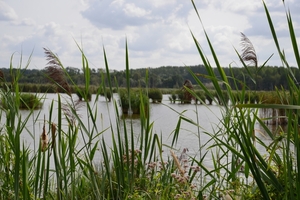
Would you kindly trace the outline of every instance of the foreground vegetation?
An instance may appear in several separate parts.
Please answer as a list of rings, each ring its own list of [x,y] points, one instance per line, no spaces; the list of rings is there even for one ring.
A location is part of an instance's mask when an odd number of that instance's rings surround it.
[[[228,78],[220,64],[207,34],[206,37],[216,68],[212,67],[193,33],[191,33],[206,71],[207,77],[213,85],[213,90],[209,89],[193,71],[187,68],[199,88],[221,108],[222,116],[213,131],[202,130],[199,121],[185,117],[184,113],[180,113],[177,125],[172,133],[171,145],[165,146],[159,135],[153,133],[153,124],[149,117],[149,101],[145,101],[144,91],[148,91],[148,76],[146,72],[144,90],[131,91],[128,51],[126,42],[126,90],[116,89],[120,96],[122,92],[127,95],[129,111],[134,104],[130,101],[133,96],[140,96],[139,106],[141,127],[137,130],[127,126],[118,109],[119,103],[112,96],[111,100],[115,108],[116,117],[110,120],[109,129],[102,131],[96,126],[101,122],[97,117],[97,103],[89,102],[91,74],[87,58],[80,48],[82,55],[84,82],[83,88],[74,82],[57,56],[50,49],[45,49],[46,58],[49,62],[47,68],[47,76],[52,82],[57,93],[57,101],[52,101],[49,111],[43,118],[43,126],[40,133],[40,143],[38,148],[27,147],[22,139],[23,131],[29,131],[27,125],[29,120],[35,123],[42,117],[33,114],[33,107],[26,116],[21,115],[20,106],[22,100],[19,82],[21,76],[20,67],[14,70],[12,66],[10,75],[14,81],[0,90],[1,100],[6,103],[1,109],[0,151],[0,199],[221,199],[298,199],[300,195],[300,181],[299,177],[300,155],[299,125],[300,107],[300,91],[292,69],[285,75],[288,83],[287,90],[279,89],[274,93],[280,101],[265,103],[270,98],[258,99],[256,103],[249,103],[249,86],[233,75]],[[176,149],[182,120],[197,128],[199,151],[196,155],[189,155],[186,149]],[[284,110],[288,120],[284,130],[281,126],[274,132],[264,123],[265,119],[258,117],[259,108]],[[242,53],[237,55],[251,80],[255,80],[255,75],[265,67],[254,65],[255,73],[251,72],[246,64],[250,61],[257,64],[257,57],[253,52],[253,46],[246,36],[242,35],[243,44],[250,48],[245,48]],[[106,96],[113,93],[114,78],[110,73],[104,48],[104,57],[106,68],[105,81],[99,82],[104,90],[97,90],[96,101],[100,94]],[[277,49],[284,66],[291,69],[280,48],[268,9],[264,4],[266,14]],[[286,15],[295,56],[300,67],[300,59],[290,13],[287,11]],[[83,106],[87,109],[88,123],[84,123],[82,118],[78,113],[78,109]],[[263,131],[272,139],[271,144],[264,144],[258,134]],[[201,95],[187,86],[183,88],[197,99],[203,102]],[[101,136],[105,131],[111,132],[111,145]],[[203,160],[209,157],[214,168],[205,167]],[[210,141],[204,144],[202,140],[203,133],[211,137]],[[74,86],[76,96],[72,95],[70,85]],[[258,145],[267,151],[262,153],[258,149]],[[163,146],[169,148],[168,152],[161,151]],[[260,124],[261,130],[256,130],[256,124]],[[35,140],[35,134],[31,132],[32,139]],[[115,120],[118,126],[112,126]],[[234,83],[229,85],[229,78]]]

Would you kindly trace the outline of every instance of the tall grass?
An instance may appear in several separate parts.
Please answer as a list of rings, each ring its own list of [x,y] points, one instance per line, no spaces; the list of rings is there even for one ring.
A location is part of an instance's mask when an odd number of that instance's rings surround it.
[[[38,112],[31,107],[28,116],[20,115],[19,108],[21,99],[17,80],[22,76],[17,72],[14,83],[6,85],[6,89],[1,91],[2,100],[6,102],[6,107],[1,107],[1,111],[5,114],[5,123],[1,131],[1,137],[0,164],[2,169],[0,178],[1,188],[1,199],[138,199],[159,199],[171,196],[192,196],[191,189],[188,193],[184,193],[191,186],[184,174],[176,173],[179,169],[182,171],[180,164],[174,165],[171,158],[167,158],[162,155],[162,146],[161,139],[158,135],[153,133],[149,115],[149,102],[144,100],[145,95],[143,89],[137,94],[141,100],[139,104],[141,127],[135,131],[132,124],[128,127],[124,118],[120,117],[125,113],[119,113],[119,101],[112,96],[112,102],[107,102],[107,109],[111,109],[112,103],[116,117],[109,116],[110,122],[105,130],[99,130],[98,124],[102,123],[98,116],[97,100],[101,92],[99,92],[92,102],[80,100],[89,98],[89,63],[81,48],[78,49],[82,54],[82,62],[86,83],[84,88],[75,85],[66,72],[65,68],[59,58],[50,49],[44,49],[48,61],[47,76],[55,85],[57,92],[57,100],[53,100],[46,115],[41,117]],[[40,145],[36,148],[27,145],[21,138],[26,128],[33,142],[37,136],[26,127],[27,123],[31,118],[35,125],[43,124],[39,134]],[[106,77],[110,85],[98,84],[113,94],[112,83],[113,79],[109,73],[109,68],[104,48],[104,56],[106,68],[106,74],[98,74]],[[126,48],[126,67],[127,79],[129,76],[129,63],[128,52]],[[108,132],[111,136],[112,142],[108,143],[101,135]],[[83,119],[79,112],[83,107],[86,112],[87,119]],[[132,91],[129,84],[126,89],[130,98]],[[71,85],[75,88],[77,95],[71,93]],[[140,133],[136,139],[136,131]],[[129,108],[134,105],[129,104]]]
[[[210,198],[218,198],[222,195],[224,197],[248,199],[295,199],[299,198],[299,155],[298,119],[299,109],[299,93],[298,82],[291,70],[286,76],[289,83],[289,91],[278,91],[274,94],[279,96],[275,98],[283,101],[268,104],[265,102],[259,102],[256,104],[247,104],[247,95],[248,89],[246,85],[235,95],[233,91],[239,88],[231,88],[228,81],[229,78],[235,81],[236,86],[243,82],[233,77],[227,77],[223,71],[209,37],[203,27],[207,43],[213,56],[213,62],[209,61],[199,43],[192,32],[191,33],[200,56],[201,60],[206,68],[208,73],[207,78],[210,79],[214,86],[218,101],[223,105],[221,109],[223,114],[219,124],[219,128],[215,129],[212,133],[206,132],[210,137],[214,144],[208,147],[215,150],[212,154],[214,166],[213,170],[206,170],[205,176],[213,177],[215,181],[209,188],[204,188],[210,190]],[[279,127],[278,134],[274,134],[259,116],[258,114],[261,108],[266,109],[278,109],[286,111],[288,118],[287,127],[286,131]],[[244,34],[241,41],[248,42],[249,47],[243,49],[244,53],[240,54],[235,50],[244,67],[247,69],[246,62],[250,61],[255,64],[258,72],[266,63],[259,67],[257,65],[257,57],[254,48]],[[265,11],[278,52],[284,66],[290,68],[285,56],[280,48],[270,14],[265,3],[264,4]],[[291,16],[288,10],[286,16],[290,34],[291,42],[294,49],[296,59],[299,67],[299,53]],[[200,87],[205,91],[206,95],[214,99],[212,94],[198,78],[197,75],[191,72]],[[262,132],[273,140],[270,144],[263,143],[258,135]],[[229,103],[220,86],[220,82],[225,86],[227,94],[230,100]],[[250,76],[255,84],[255,74],[251,74],[249,70],[246,76]],[[213,70],[213,66],[216,66],[220,75],[218,77]],[[201,23],[200,16],[194,3],[193,5]],[[264,148],[265,152],[258,151],[258,146]],[[257,124],[260,124],[261,130],[257,130]],[[241,166],[243,170],[242,177],[240,172]],[[204,170],[206,166],[202,166]]]
[[[253,103],[249,96],[252,92],[244,85],[243,89],[237,91],[238,85],[243,84],[243,80],[237,80],[234,76],[227,77],[222,68],[209,37],[203,28],[210,52],[213,56],[213,62],[209,61],[196,37],[191,33],[200,57],[208,73],[207,77],[212,83],[214,90],[208,89],[198,78],[198,74],[189,71],[203,93],[198,93],[185,86],[185,90],[203,102],[203,96],[220,106],[222,114],[216,127],[211,131],[202,130],[199,119],[189,119],[180,112],[177,125],[174,129],[171,145],[163,144],[162,137],[153,131],[154,124],[150,120],[149,102],[144,101],[144,89],[134,95],[139,95],[140,126],[137,131],[133,126],[132,119],[121,118],[122,113],[116,94],[112,96],[111,102],[106,102],[107,109],[113,109],[114,115],[109,117],[109,123],[106,129],[100,130],[101,119],[98,115],[97,101],[100,95],[114,94],[113,82],[118,83],[111,77],[105,47],[103,53],[106,72],[98,75],[104,80],[98,84],[103,91],[97,93],[92,101],[81,101],[79,97],[86,100],[90,98],[90,71],[88,59],[78,44],[78,48],[81,54],[85,83],[84,87],[77,86],[72,80],[57,55],[48,49],[44,49],[48,61],[47,76],[54,84],[57,92],[57,100],[53,100],[46,115],[42,116],[32,108],[25,117],[19,111],[21,100],[18,81],[22,75],[18,69],[13,75],[14,81],[10,84],[4,84],[5,89],[0,89],[0,94],[6,106],[1,106],[0,153],[0,199],[221,199],[297,199],[300,195],[300,182],[299,173],[300,160],[298,128],[300,92],[291,69],[287,77],[289,84],[289,90],[275,92],[282,101],[274,103],[259,102]],[[181,133],[182,121],[197,127],[199,150],[196,155],[188,155],[188,149],[176,150],[178,140]],[[279,126],[275,135],[259,116],[260,108],[267,109],[283,109],[288,117],[286,129]],[[38,148],[30,148],[22,139],[25,130],[29,132],[27,124],[31,119],[36,127],[39,122],[43,124],[38,137],[40,141]],[[126,40],[125,64],[127,83],[126,91],[128,99],[128,113],[133,108],[131,103],[130,68],[128,45]],[[271,17],[266,5],[263,4],[276,47],[284,66],[290,67],[279,45]],[[290,13],[287,10],[286,15],[292,45],[294,49],[296,61],[300,67],[300,61],[296,38]],[[257,59],[254,48],[251,44],[250,49],[245,48],[241,55],[235,50],[245,69],[249,58],[246,51],[250,50],[250,58]],[[264,144],[258,135],[262,132],[272,139],[270,144]],[[204,164],[204,159],[209,157],[212,163],[210,168]],[[211,138],[206,144],[202,140],[203,133]],[[83,119],[79,111],[83,108],[88,119]],[[112,142],[106,141],[103,135],[109,133]],[[234,80],[236,87],[230,87],[228,79]],[[201,18],[193,1],[192,3],[201,23]],[[35,132],[30,132],[33,142],[36,137]],[[213,71],[213,66],[217,67],[219,76]],[[255,76],[248,71],[250,76],[255,83]],[[196,114],[199,106],[208,106],[210,105],[195,105]],[[256,59],[257,74],[263,66],[258,67]],[[10,69],[14,68],[12,55]],[[163,153],[163,147],[171,151]],[[265,152],[258,151],[258,147],[263,148]],[[25,67],[31,62],[29,57]],[[78,96],[72,94],[72,90],[78,94]],[[246,39],[244,34],[241,39]],[[121,91],[117,86],[117,92]],[[257,130],[258,124],[261,130]],[[131,121],[128,126],[127,120]],[[108,80],[106,85],[104,79]],[[181,156],[177,155],[181,151]]]

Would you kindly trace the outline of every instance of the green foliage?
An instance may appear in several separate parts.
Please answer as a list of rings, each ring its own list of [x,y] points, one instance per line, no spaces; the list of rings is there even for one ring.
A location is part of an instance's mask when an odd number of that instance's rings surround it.
[[[298,175],[299,157],[300,153],[299,144],[299,130],[298,126],[299,114],[299,89],[297,85],[297,76],[294,69],[284,75],[286,80],[289,80],[287,87],[281,87],[282,91],[276,89],[276,92],[258,95],[256,91],[250,91],[259,88],[260,84],[259,74],[265,70],[264,65],[253,68],[248,67],[245,63],[244,56],[239,54],[236,49],[237,54],[243,65],[245,72],[242,79],[232,72],[229,77],[225,72],[225,69],[221,67],[218,59],[209,37],[204,29],[207,43],[211,54],[213,62],[209,61],[199,43],[192,32],[192,36],[202,61],[207,71],[207,77],[211,80],[214,90],[211,92],[199,78],[199,76],[191,71],[195,81],[205,91],[205,95],[210,98],[218,101],[221,106],[222,117],[217,128],[210,132],[205,132],[211,139],[211,144],[207,148],[212,149],[212,155],[214,166],[214,170],[204,169],[204,176],[213,177],[214,183],[203,187],[209,190],[206,192],[216,197],[223,196],[233,199],[239,198],[244,199],[297,199],[300,195],[298,191],[299,185]],[[288,120],[285,128],[278,126],[278,133],[274,133],[265,123],[266,118],[260,118],[258,113],[262,109],[279,110],[280,116],[273,115],[272,118],[280,118],[285,114]],[[266,5],[264,4],[268,20],[275,44],[284,65],[289,69],[291,69],[278,43],[274,27]],[[289,11],[287,17],[292,44],[294,48],[296,60],[299,58],[299,54]],[[259,135],[261,132],[271,138],[271,144],[266,144],[261,140]],[[201,22],[201,18],[193,2],[195,10]],[[212,68],[211,63],[215,64],[217,72]],[[261,130],[257,130],[256,124],[260,124]],[[252,54],[251,57],[257,61],[257,56]],[[201,136],[199,135],[199,144],[201,147]],[[250,49],[253,54],[253,45]],[[261,152],[262,148],[266,152]],[[249,80],[253,82],[250,85]],[[247,47],[244,51],[248,51]]]
[[[300,78],[300,73],[296,67],[291,67],[288,69],[282,66],[264,66],[255,77],[256,83],[253,82],[253,75],[256,69],[252,66],[248,66],[248,72],[245,68],[235,67],[230,68],[226,66],[223,66],[224,72],[227,76],[234,76],[236,80],[243,82],[250,90],[258,90],[271,91],[277,88],[283,87],[284,89],[288,89],[288,82],[286,75],[291,71],[297,80]],[[194,80],[186,66],[162,66],[149,69],[149,88],[168,88],[169,90],[181,88],[184,80],[189,79],[195,84]],[[19,81],[20,85],[24,84],[43,85],[48,83],[45,74],[45,70],[29,69],[21,69],[22,76]],[[131,87],[145,87],[145,77],[147,69],[130,69],[131,73],[134,77],[130,77]],[[70,77],[73,81],[74,85],[84,85],[84,74],[82,70],[77,68],[66,67],[66,72],[69,73]],[[102,81],[101,74],[107,73],[102,69],[90,69],[90,85],[97,86],[103,81],[108,85],[108,80],[104,78],[107,76],[105,74]],[[206,77],[207,73],[204,65],[197,65],[195,66],[188,66],[191,71],[199,76],[198,78],[205,84],[209,85],[212,82]],[[112,71],[110,75],[116,79],[116,83],[111,83],[115,87],[126,87],[126,76],[125,71]],[[6,82],[11,82],[10,70],[6,68],[0,68],[3,72]],[[229,79],[228,82],[232,88],[235,80]],[[218,71],[214,65],[213,69],[216,75],[218,75]],[[238,84],[236,89],[242,89],[242,85]],[[172,92],[163,92],[165,94],[169,94]],[[33,93],[38,91],[29,91]]]
[[[99,94],[102,96],[104,96],[110,103],[112,96],[112,95],[111,91],[107,88],[104,89],[100,87],[98,90],[99,90]],[[112,92],[114,92],[113,90]]]
[[[35,127],[40,119],[38,110],[36,116],[31,109],[24,117],[19,110],[23,102],[29,109],[32,100],[34,107],[39,104],[29,94],[21,93],[19,82],[22,76],[21,66],[16,69],[11,65],[10,71],[11,85],[3,83],[0,95],[3,104],[0,108],[2,125],[0,131],[0,199],[221,199],[300,199],[300,181],[299,177],[300,161],[299,121],[300,111],[300,90],[296,81],[296,73],[289,65],[278,43],[275,30],[267,8],[264,4],[267,17],[276,47],[284,65],[290,72],[285,74],[288,81],[287,89],[277,90],[273,93],[252,91],[246,79],[241,79],[231,72],[229,77],[221,65],[204,28],[205,37],[212,55],[213,62],[209,62],[196,38],[192,35],[207,74],[205,81],[190,69],[185,68],[202,91],[185,90],[201,101],[216,102],[221,112],[220,120],[212,130],[202,130],[200,120],[186,118],[183,112],[178,114],[178,122],[172,133],[172,143],[168,145],[162,144],[162,140],[153,130],[153,122],[150,122],[148,92],[144,90],[132,90],[131,85],[131,72],[129,68],[128,48],[126,43],[126,59],[125,81],[126,89],[117,88],[122,108],[128,110],[139,110],[141,127],[135,131],[131,123],[129,128],[124,118],[119,115],[117,99],[111,98],[116,112],[115,121],[117,125],[114,129],[112,119],[108,125],[111,144],[101,136],[107,130],[100,130],[97,126],[101,121],[97,117],[97,104],[93,102],[79,101],[69,94],[57,94],[57,100],[53,100],[47,113],[44,117],[39,146],[30,149],[22,139],[24,131],[28,132],[34,142],[36,135],[27,127],[29,119]],[[83,98],[87,99],[94,70],[90,70],[88,61],[80,47],[78,47],[81,53],[84,79],[83,88],[72,79],[71,74],[79,75],[76,70],[64,68],[58,57],[49,50],[45,51],[52,64],[56,63],[56,70],[63,73]],[[183,122],[197,128],[196,134],[199,140],[199,151],[194,155],[189,155],[184,148],[180,156],[175,151]],[[274,133],[265,123],[266,119],[259,116],[260,109],[276,109],[288,119],[285,127],[279,125]],[[290,13],[287,11],[286,15],[296,60],[300,67],[300,58]],[[113,86],[105,51],[103,47],[106,72],[101,87],[113,94]],[[266,68],[257,66],[253,72],[242,60],[246,75],[255,87],[258,82],[257,72]],[[78,113],[78,109],[83,106],[87,109],[87,124]],[[65,90],[66,80],[62,77],[56,85]],[[266,144],[261,139],[261,132],[270,138],[270,143]],[[171,156],[163,155],[163,147],[170,150]],[[212,167],[206,167],[204,160],[209,157]],[[180,101],[184,102],[184,95],[182,91],[177,94]],[[171,75],[170,84],[179,81],[177,77]],[[206,84],[208,79],[214,89],[210,91]],[[209,137],[208,141],[202,141],[204,133]],[[193,0],[196,14],[200,17]],[[97,91],[95,102],[101,92]],[[258,149],[265,149],[264,154]],[[257,130],[258,123],[262,129]],[[243,55],[237,54],[241,60]],[[197,113],[198,105],[194,105]],[[216,68],[211,66],[214,61]],[[136,73],[137,78],[142,74]],[[26,68],[30,62],[30,57],[28,61]],[[109,92],[103,92],[107,96]]]
[[[144,109],[143,112],[148,112],[149,99],[145,93],[141,90],[133,89],[130,90],[130,93],[128,97],[128,91],[125,89],[120,89],[119,92],[120,101],[123,112],[123,114],[128,114],[131,110],[133,114],[141,114],[141,109]]]
[[[175,103],[177,98],[177,96],[176,92],[172,92],[170,96],[169,95],[169,99],[171,103]]]
[[[161,90],[156,88],[157,89],[149,89],[148,94],[149,99],[151,99],[153,103],[161,103],[162,101],[162,94]]]
[[[184,97],[184,91],[182,90],[177,90],[176,93],[178,101],[179,102],[182,104],[185,102]]]
[[[37,95],[29,93],[23,93],[19,95],[20,100],[19,105],[19,109],[28,109],[26,110],[38,109],[42,107],[43,103],[39,97]],[[1,100],[2,105],[4,108],[8,108],[9,107],[8,103],[4,97],[2,97],[2,102]]]
[[[221,105],[224,103],[225,100],[225,104],[228,104],[229,98],[227,91],[222,91],[222,97],[218,97],[220,96],[216,93],[213,94],[216,96],[214,96],[220,106]],[[223,98],[223,101],[221,101],[221,98]]]
[[[87,101],[91,101],[91,97],[92,95],[89,89],[87,93],[86,94],[85,88],[81,87],[78,87],[76,93],[80,101],[84,100]]]
[[[195,97],[196,105],[199,101],[200,104],[205,104],[206,100],[205,93],[203,91],[197,90],[195,93]]]
[[[205,96],[207,100],[209,105],[212,105],[212,103],[214,99],[215,93],[211,92],[212,93],[207,93],[206,91]]]
[[[42,102],[41,102],[40,98],[33,94],[27,93],[22,93],[20,96],[20,109],[37,109],[41,107],[42,106]]]

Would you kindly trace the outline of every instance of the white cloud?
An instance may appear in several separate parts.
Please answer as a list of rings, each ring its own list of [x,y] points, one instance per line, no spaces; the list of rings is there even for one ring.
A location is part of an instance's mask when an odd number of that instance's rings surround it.
[[[98,28],[108,28],[118,30],[123,29],[129,26],[140,26],[146,24],[150,21],[150,22],[156,19],[149,17],[150,11],[139,6],[133,3],[126,3],[123,1],[115,1],[111,2],[110,0],[104,0],[99,2],[97,1],[93,1],[89,8],[81,13],[82,15]]]
[[[262,4],[261,1],[245,0],[241,1],[243,2],[238,2],[234,0],[228,0],[224,1],[221,1],[215,2],[220,4],[222,5],[220,5],[223,11],[231,11],[239,13],[244,13],[244,14],[248,13],[252,13],[256,11],[257,11],[257,9],[261,8]]]
[[[32,26],[36,25],[35,21],[33,19],[29,18],[25,18],[20,21],[18,21],[18,20],[13,22],[12,24],[17,25],[15,26],[20,26],[18,25],[23,26]]]
[[[9,6],[4,2],[2,1],[0,1],[0,21],[10,21],[18,19],[18,17],[15,11]]]
[[[80,52],[76,46],[76,42],[82,47],[93,68],[103,68],[103,45],[106,51],[110,67],[114,69],[124,69],[125,55],[125,39],[128,43],[131,67],[157,67],[165,65],[179,66],[185,64],[195,65],[201,63],[199,56],[190,32],[191,30],[205,51],[207,57],[211,59],[211,54],[201,25],[190,1],[176,0],[163,1],[159,0],[100,0],[62,1],[54,0],[50,3],[38,0],[24,1],[0,1],[0,22],[1,26],[0,41],[0,66],[9,61],[9,57],[13,52],[22,50],[23,54],[28,56],[34,48],[32,61],[33,66],[41,68],[45,66],[43,47],[47,47],[57,54],[66,66],[80,67],[81,62]],[[240,49],[240,32],[245,33],[253,43],[261,61],[277,51],[274,47],[263,6],[261,0],[246,0],[238,2],[231,0],[204,0],[195,2],[204,26],[222,65],[227,66],[234,61],[238,60],[233,48]],[[266,2],[273,20],[280,41],[288,53],[292,51],[288,40],[289,35],[284,7],[280,1],[270,0]],[[284,0],[290,8],[295,23],[296,35],[299,31],[300,15],[298,15],[299,5],[296,1]],[[274,56],[269,64],[280,65],[279,57]],[[286,56],[291,56],[291,52]]]
[[[138,7],[134,4],[132,3],[128,3],[130,4],[125,4],[124,9],[123,9],[126,15],[130,16],[131,17],[144,17],[150,14],[151,12],[152,11],[148,11],[142,8]]]
[[[166,1],[158,0],[153,0],[150,2],[154,5],[153,6],[157,8],[160,7],[171,5],[176,4],[176,0],[170,0]]]

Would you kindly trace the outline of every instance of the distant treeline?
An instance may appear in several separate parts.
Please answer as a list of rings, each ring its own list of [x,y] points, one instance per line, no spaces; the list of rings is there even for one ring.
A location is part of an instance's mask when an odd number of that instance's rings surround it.
[[[155,68],[150,68],[130,69],[130,83],[131,87],[144,87],[147,85],[151,88],[179,88],[183,86],[184,81],[188,79],[194,84],[196,83],[190,72],[191,71],[196,74],[200,81],[201,81],[205,84],[210,84],[210,80],[206,78],[207,73],[205,67],[201,65],[196,66],[182,67],[170,66],[166,66]],[[300,80],[300,74],[298,68],[287,69],[282,67],[272,66],[266,66],[258,71],[255,67],[250,67],[247,69],[251,72],[252,76],[246,75],[247,73],[245,68],[223,68],[225,72],[233,89],[240,89],[245,85],[252,90],[274,90],[275,87],[279,87],[287,88],[288,84],[287,75],[291,69],[295,75],[294,80],[290,80],[297,82]],[[46,75],[45,69],[40,70],[36,69],[21,69],[20,71],[22,75],[18,83],[37,84],[49,84],[49,80]],[[80,85],[85,83],[84,75],[81,69],[71,67],[67,67],[66,71],[75,84]],[[94,86],[99,86],[102,82],[102,78],[105,73],[105,70],[99,69],[90,69],[90,84]],[[116,81],[114,86],[125,87],[126,85],[126,75],[125,71],[117,71],[115,70],[110,72],[112,79]],[[17,70],[5,68],[1,68],[5,81],[9,82],[13,81],[12,74],[17,73]],[[218,77],[219,76],[217,70],[213,69]],[[148,70],[148,77],[146,80],[146,72]]]

